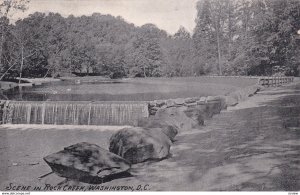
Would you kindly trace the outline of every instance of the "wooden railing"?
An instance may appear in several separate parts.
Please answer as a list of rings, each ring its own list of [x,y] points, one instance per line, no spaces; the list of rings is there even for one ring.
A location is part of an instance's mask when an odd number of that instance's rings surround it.
[[[294,77],[261,77],[260,79],[259,77],[258,84],[259,84],[263,86],[268,86],[266,87],[273,86],[282,86],[280,85],[290,83],[294,81]]]

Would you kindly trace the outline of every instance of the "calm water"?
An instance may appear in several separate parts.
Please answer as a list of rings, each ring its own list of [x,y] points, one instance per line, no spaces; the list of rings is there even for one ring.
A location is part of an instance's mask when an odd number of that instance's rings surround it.
[[[49,83],[38,86],[30,87],[23,87],[23,90],[16,89],[8,91],[5,95],[12,100],[41,101],[146,101],[158,99],[178,98],[198,96],[216,95],[225,94],[238,88],[233,81],[225,82],[221,81],[217,83],[215,79],[214,82],[196,79],[137,79],[131,80],[125,79],[118,83],[82,83],[78,84],[65,81]],[[249,85],[247,82],[243,85]]]

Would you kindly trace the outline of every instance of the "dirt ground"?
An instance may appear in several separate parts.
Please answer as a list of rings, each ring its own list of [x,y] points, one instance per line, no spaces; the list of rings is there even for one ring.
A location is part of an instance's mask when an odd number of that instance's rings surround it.
[[[171,148],[172,156],[164,160],[156,162],[141,163],[133,166],[131,170],[132,177],[116,179],[99,186],[129,186],[129,190],[143,189],[155,191],[159,190],[216,191],[300,191],[300,183],[300,82],[281,87],[265,90],[234,107],[229,108],[205,122],[205,126],[199,129],[182,132],[178,135],[174,144]],[[75,185],[84,186],[84,190],[91,190],[90,185],[73,181],[68,181],[53,174],[38,180],[38,177],[50,172],[50,167],[41,159],[46,155],[60,150],[64,147],[78,142],[87,141],[108,149],[108,139],[115,131],[116,127],[72,127],[68,126],[56,127],[21,126],[0,126],[0,190],[4,190],[12,185],[43,186],[42,190],[51,190],[45,187],[45,183],[55,187],[57,184],[71,186]]]

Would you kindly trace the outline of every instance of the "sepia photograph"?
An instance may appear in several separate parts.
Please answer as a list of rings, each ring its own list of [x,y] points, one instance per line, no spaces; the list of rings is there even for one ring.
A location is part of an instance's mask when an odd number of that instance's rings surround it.
[[[203,192],[279,192],[290,195],[298,195],[300,190],[300,0],[0,0],[0,195],[27,195],[38,192],[80,192],[84,193],[106,191],[139,192]]]

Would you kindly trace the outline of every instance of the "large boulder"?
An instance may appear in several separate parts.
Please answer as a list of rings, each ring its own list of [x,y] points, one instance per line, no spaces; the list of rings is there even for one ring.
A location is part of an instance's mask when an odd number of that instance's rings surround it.
[[[208,96],[206,100],[206,102],[217,101],[219,101],[221,105],[221,109],[225,109],[227,108],[226,101],[226,96],[220,95],[218,96]]]
[[[200,98],[198,97],[189,97],[191,98],[186,98],[185,101],[186,104],[196,103]]]
[[[203,117],[204,119],[213,118],[211,117],[215,114],[217,114],[218,106],[221,103],[218,101],[211,101],[209,102],[198,102],[196,107],[195,108],[199,110],[203,113]]]
[[[153,104],[155,104],[155,106],[160,107],[166,104],[166,101],[164,100],[155,100],[154,99]]]
[[[63,150],[49,155],[44,157],[44,161],[48,164],[55,173],[62,177],[81,181],[87,183],[101,183],[106,180],[110,180],[115,179],[119,177],[123,174],[127,173],[131,166],[129,162],[119,156],[108,151],[95,144],[91,144],[86,142],[82,142],[67,147]]]
[[[160,128],[163,133],[168,136],[171,141],[174,141],[175,136],[178,134],[178,129],[175,125],[171,124],[168,124],[168,122],[161,119],[162,118],[153,117],[149,117],[147,118],[142,118],[138,119],[135,125],[138,127],[142,127],[146,129],[146,130],[150,130],[154,128]]]
[[[234,106],[238,104],[238,100],[235,96],[229,95],[227,95],[225,101],[227,106]]]
[[[176,105],[184,105],[185,103],[185,99],[183,98],[178,98],[173,100]]]
[[[166,106],[169,107],[175,106],[175,102],[171,99],[167,100],[166,101]]]
[[[185,115],[190,118],[194,121],[195,121],[195,126],[196,124],[195,128],[196,126],[200,126],[204,125],[205,113],[200,109],[196,106],[197,107],[187,107],[184,111]]]
[[[183,106],[181,107],[173,107],[160,109],[156,112],[155,117],[160,119],[164,121],[170,125],[177,127],[180,130],[190,130],[199,126],[203,124],[203,118],[190,115],[188,117],[187,113],[189,113],[189,107]]]
[[[114,153],[122,157],[131,163],[134,164],[146,161],[147,160],[158,160],[166,158],[169,154],[171,143],[170,139],[158,128],[155,128],[150,131],[140,127],[132,127],[126,128],[120,130],[111,136],[110,141],[109,151]]]
[[[209,117],[211,117],[216,114],[219,114],[222,109],[222,106],[220,101],[210,101],[206,103],[208,112],[209,113]]]
[[[214,114],[208,109],[208,105],[204,102],[205,103],[197,103],[197,104],[194,108],[198,110],[199,110],[199,111],[202,115],[203,119],[205,120],[209,118],[212,118],[210,117]]]

